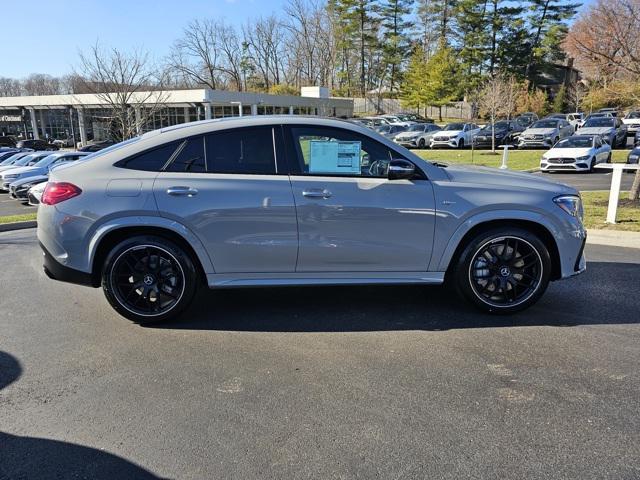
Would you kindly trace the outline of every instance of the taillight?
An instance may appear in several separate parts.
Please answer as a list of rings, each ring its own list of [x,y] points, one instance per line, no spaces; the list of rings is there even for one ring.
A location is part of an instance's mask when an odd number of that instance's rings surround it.
[[[83,192],[79,187],[67,182],[48,182],[46,185],[41,198],[41,203],[47,205],[54,205],[79,195]]]

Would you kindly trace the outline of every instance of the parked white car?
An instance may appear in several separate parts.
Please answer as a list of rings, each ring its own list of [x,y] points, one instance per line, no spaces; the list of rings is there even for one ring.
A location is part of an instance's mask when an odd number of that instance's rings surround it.
[[[35,185],[31,187],[28,191],[27,196],[28,204],[34,206],[39,205],[43,193],[46,186],[47,182],[43,182]]]
[[[582,113],[578,112],[573,112],[575,113],[571,113],[567,114],[567,118],[566,120],[574,127],[574,131],[581,127],[584,121],[585,117],[586,116]]]
[[[542,147],[550,148],[560,140],[570,136],[574,133],[573,127],[565,120],[554,118],[546,118],[536,122],[530,127],[520,134],[518,148],[538,148]]]
[[[627,127],[627,136],[635,136],[636,132],[640,131],[640,111],[631,111],[621,120]]]
[[[480,127],[474,123],[450,123],[444,127],[441,131],[433,135],[430,146],[432,148],[446,147],[453,148],[463,148],[472,144],[474,137],[480,132]]]
[[[540,164],[540,168],[542,172],[546,172],[566,170],[575,171],[593,171],[596,164],[610,162],[611,158],[611,146],[607,143],[603,141],[599,135],[575,135],[561,140],[552,148],[543,155]]]

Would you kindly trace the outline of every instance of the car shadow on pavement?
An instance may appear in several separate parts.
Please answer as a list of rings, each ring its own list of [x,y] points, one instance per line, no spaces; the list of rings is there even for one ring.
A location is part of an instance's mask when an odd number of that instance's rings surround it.
[[[160,478],[139,466],[118,456],[93,448],[62,441],[14,435],[0,431],[0,479],[88,478],[98,480],[134,478],[139,479],[156,479]],[[19,361],[13,356],[0,350],[0,406],[4,403],[6,393],[1,390],[19,379],[22,374],[22,368]]]
[[[202,290],[191,308],[176,321],[148,326],[152,328],[234,331],[321,332],[423,330],[433,331],[470,328],[541,326],[563,327],[585,325],[640,323],[637,300],[629,293],[629,286],[640,284],[640,265],[631,263],[591,262],[583,275],[551,284],[539,303],[524,312],[508,316],[483,314],[459,299],[454,293],[443,287],[405,286],[373,286],[309,287]]]

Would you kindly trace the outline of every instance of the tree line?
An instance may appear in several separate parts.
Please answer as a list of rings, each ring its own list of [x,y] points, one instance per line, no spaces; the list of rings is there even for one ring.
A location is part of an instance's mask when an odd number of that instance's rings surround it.
[[[302,85],[327,85],[335,96],[398,96],[411,73],[410,66],[420,60],[431,63],[428,68],[442,69],[441,74],[456,73],[450,80],[457,88],[445,88],[444,96],[461,98],[477,90],[485,79],[498,71],[509,73],[535,86],[537,76],[545,71],[548,64],[564,60],[562,43],[579,3],[555,0],[288,0],[279,13],[250,20],[239,26],[230,24],[220,18],[194,20],[182,29],[166,58],[146,62],[145,68],[156,73],[154,83],[174,88],[205,86],[215,89],[296,94]],[[23,80],[0,78],[0,95],[77,93],[84,88],[78,77],[87,76],[80,64],[75,75],[58,78],[36,73]]]

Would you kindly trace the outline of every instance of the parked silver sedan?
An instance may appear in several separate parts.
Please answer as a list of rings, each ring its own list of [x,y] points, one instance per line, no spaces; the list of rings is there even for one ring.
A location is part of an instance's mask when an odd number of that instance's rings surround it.
[[[486,312],[513,313],[533,305],[543,294],[549,282],[576,275],[586,268],[583,252],[586,237],[580,196],[574,188],[522,173],[430,163],[368,129],[346,121],[288,116],[263,116],[195,122],[154,131],[99,152],[90,159],[52,170],[38,209],[38,237],[44,253],[44,271],[53,278],[102,288],[115,311],[137,322],[155,322],[175,317],[188,307],[199,285],[215,288],[299,285],[412,284],[434,285],[447,281],[466,299]]]

